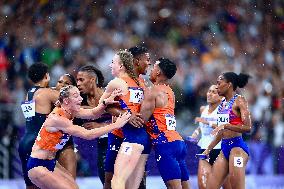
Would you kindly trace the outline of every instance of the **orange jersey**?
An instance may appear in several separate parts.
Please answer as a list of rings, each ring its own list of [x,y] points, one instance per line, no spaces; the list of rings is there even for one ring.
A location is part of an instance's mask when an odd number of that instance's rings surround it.
[[[38,146],[42,149],[54,152],[56,152],[64,147],[65,143],[69,140],[70,135],[61,131],[51,132],[47,131],[46,126],[45,128],[44,123],[35,141]],[[60,116],[64,117],[63,111],[64,110],[60,108],[56,108],[50,113],[52,114],[56,114]]]
[[[147,124],[147,132],[150,134],[152,141],[153,144],[159,144],[168,142],[172,142],[178,140],[182,140],[182,138],[178,132],[176,130],[176,122],[174,113],[175,103],[174,93],[170,87],[166,85],[160,85],[155,87],[159,87],[159,91],[161,91],[165,92],[168,96],[168,104],[166,107],[162,108],[155,108],[154,111]]]
[[[128,87],[128,93],[125,95],[120,97],[119,102],[120,102],[120,106],[123,110],[124,109],[128,110],[132,112],[138,113],[140,112],[141,102],[143,101],[144,97],[144,93],[145,83],[143,79],[139,79],[139,87],[137,84],[132,78],[128,77],[121,77],[121,79],[125,81],[127,83]],[[123,135],[122,129],[117,129],[111,132],[113,133],[113,134],[121,138],[125,137]]]

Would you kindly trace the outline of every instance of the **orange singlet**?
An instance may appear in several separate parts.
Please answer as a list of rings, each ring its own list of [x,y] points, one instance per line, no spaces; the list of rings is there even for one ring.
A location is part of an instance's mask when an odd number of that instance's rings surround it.
[[[168,95],[168,103],[166,107],[160,108],[155,108],[153,114],[150,118],[147,124],[147,132],[150,134],[152,141],[153,144],[160,144],[168,142],[172,142],[178,140],[183,140],[182,138],[176,130],[176,122],[174,113],[175,103],[174,93],[170,87],[166,85],[158,85],[159,91],[162,91]]]
[[[124,109],[131,111],[129,112],[139,113],[140,111],[141,103],[144,98],[144,92],[145,84],[143,79],[139,79],[140,86],[137,85],[137,84],[132,78],[128,77],[121,77],[120,79],[124,80],[127,83],[128,87],[128,93],[125,95],[120,97],[119,101],[120,103],[121,108]],[[124,137],[122,129],[117,129],[111,132],[113,134],[121,138],[123,138]]]
[[[46,150],[53,152],[56,152],[64,147],[65,143],[69,140],[70,135],[61,131],[51,132],[47,131],[46,126],[45,128],[44,123],[36,139],[36,143],[41,149]],[[52,114],[56,114],[60,116],[65,117],[63,113],[64,110],[56,107],[51,113]]]

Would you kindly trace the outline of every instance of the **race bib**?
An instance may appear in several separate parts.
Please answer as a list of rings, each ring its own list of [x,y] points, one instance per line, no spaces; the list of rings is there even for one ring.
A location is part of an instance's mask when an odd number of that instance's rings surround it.
[[[35,116],[35,101],[33,100],[29,101],[25,101],[21,104],[21,108],[24,115],[26,119]]]
[[[165,116],[167,128],[167,130],[176,130],[176,120],[174,115],[166,114]]]
[[[142,89],[138,88],[129,88],[130,96],[129,102],[135,103],[139,103],[140,104],[144,98],[144,94]]]
[[[218,118],[217,123],[218,126],[221,125],[229,123],[229,114],[218,114]]]

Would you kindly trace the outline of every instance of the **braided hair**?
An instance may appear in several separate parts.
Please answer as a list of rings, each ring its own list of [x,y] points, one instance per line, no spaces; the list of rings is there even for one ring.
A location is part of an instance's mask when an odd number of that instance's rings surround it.
[[[123,66],[125,67],[126,71],[126,72],[130,78],[132,78],[139,87],[140,85],[137,74],[134,71],[133,60],[133,56],[129,51],[125,50],[122,50],[117,53],[117,55],[118,55]]]

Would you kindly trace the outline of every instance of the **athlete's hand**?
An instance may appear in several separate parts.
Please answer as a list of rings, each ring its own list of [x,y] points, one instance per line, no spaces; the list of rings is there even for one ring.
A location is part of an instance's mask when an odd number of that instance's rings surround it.
[[[125,112],[125,113],[119,116],[116,120],[115,124],[116,128],[120,128],[124,126],[129,120],[131,116],[131,113],[129,112]]]
[[[210,149],[206,149],[202,154],[209,156],[210,151],[208,150]]]
[[[223,132],[224,128],[224,125],[219,125],[221,126],[216,127],[211,133],[212,136],[216,136],[219,132]]]
[[[112,104],[119,103],[119,101],[115,101],[115,99],[114,101],[115,97],[120,96],[123,94],[121,89],[115,89],[108,98],[104,99],[104,104],[107,105]]]
[[[129,123],[135,127],[140,128],[141,126],[142,128],[144,124],[144,120],[140,117],[138,117],[142,115],[139,113],[132,113],[130,118]]]

